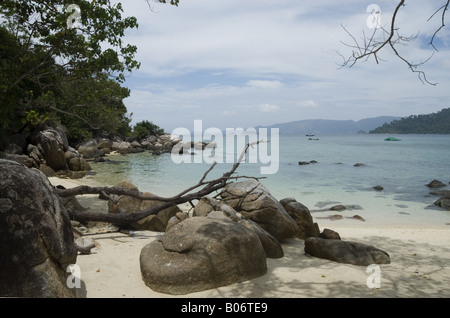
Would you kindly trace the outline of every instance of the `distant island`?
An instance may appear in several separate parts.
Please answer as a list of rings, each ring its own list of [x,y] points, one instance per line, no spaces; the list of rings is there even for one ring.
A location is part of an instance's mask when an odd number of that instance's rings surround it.
[[[402,117],[384,116],[362,119],[358,121],[346,120],[309,119],[271,125],[269,126],[258,126],[255,128],[279,128],[280,135],[301,135],[305,136],[310,135],[337,135],[360,134],[370,133],[371,134],[450,134],[450,108],[446,108],[436,113],[421,115],[412,115],[408,117]]]
[[[386,123],[379,127],[370,131],[370,133],[395,134],[450,134],[450,108],[446,108],[436,113],[421,115],[414,115],[387,123]]]
[[[279,128],[280,135],[311,135],[309,134],[318,135],[342,135],[363,133],[367,133],[384,124],[400,119],[402,117],[383,116],[378,117],[362,119],[358,121],[348,120],[338,120],[316,119],[301,120],[285,123],[276,124],[269,126],[259,126],[255,128]]]

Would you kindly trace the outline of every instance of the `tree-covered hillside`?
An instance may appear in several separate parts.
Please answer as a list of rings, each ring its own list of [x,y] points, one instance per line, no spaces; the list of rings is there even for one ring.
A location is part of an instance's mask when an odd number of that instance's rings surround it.
[[[382,126],[370,131],[370,133],[386,133],[409,134],[450,134],[450,108],[446,108],[436,113],[421,115],[412,115],[392,122],[388,124],[387,123]]]

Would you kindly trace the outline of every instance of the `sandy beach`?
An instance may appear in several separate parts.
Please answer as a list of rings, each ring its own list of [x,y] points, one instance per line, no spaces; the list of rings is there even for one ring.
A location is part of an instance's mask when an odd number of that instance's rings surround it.
[[[319,225],[320,229],[329,228],[338,232],[343,240],[355,241],[372,245],[385,251],[390,255],[391,264],[379,265],[378,270],[367,271],[367,267],[338,263],[305,255],[304,250],[304,241],[299,239],[290,239],[282,242],[285,257],[278,259],[267,259],[268,270],[265,275],[248,281],[218,288],[185,295],[173,295],[158,293],[146,286],[141,278],[139,259],[141,249],[162,234],[157,232],[139,231],[139,235],[133,237],[118,232],[85,235],[97,242],[98,246],[90,255],[78,255],[77,264],[80,268],[82,285],[78,291],[80,297],[97,298],[329,298],[450,298],[450,225],[438,226],[367,226],[362,222],[357,225],[340,225],[338,221],[322,220],[315,220]],[[96,185],[88,178],[72,180],[55,178],[49,178],[53,185],[62,185],[68,188],[83,184]],[[105,208],[105,203],[89,195],[77,197],[83,206],[97,211]],[[379,272],[379,286],[372,278]]]

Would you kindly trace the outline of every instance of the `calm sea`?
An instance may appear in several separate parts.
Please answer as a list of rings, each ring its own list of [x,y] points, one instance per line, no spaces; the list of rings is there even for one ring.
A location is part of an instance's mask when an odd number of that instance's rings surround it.
[[[399,226],[404,225],[443,226],[450,227],[450,212],[434,206],[433,202],[440,197],[429,195],[430,189],[425,185],[436,178],[448,185],[444,189],[450,189],[450,135],[396,135],[401,141],[385,141],[386,135],[313,136],[313,141],[304,136],[279,136],[279,165],[277,173],[264,175],[260,174],[260,167],[270,165],[257,158],[256,163],[242,163],[237,171],[237,175],[245,176],[264,177],[261,181],[276,199],[292,197],[307,206],[318,223],[322,224],[387,225]],[[114,185],[123,180],[129,181],[137,186],[140,190],[164,196],[172,196],[197,183],[211,164],[205,162],[194,163],[194,156],[187,155],[192,163],[175,163],[172,159],[171,154],[153,155],[149,152],[134,154],[109,156],[110,162],[91,164],[96,175],[89,177],[108,185]],[[208,179],[219,177],[233,166],[225,159],[225,163],[218,164],[210,173]],[[340,212],[330,211],[329,208],[338,204],[346,205],[347,210]],[[342,220],[331,221],[326,217],[337,213],[343,216]],[[317,163],[299,166],[299,161],[308,162],[313,160]],[[361,216],[365,222],[351,218],[354,214]],[[383,187],[382,191],[373,190],[374,185]],[[272,155],[266,151],[266,158]],[[252,155],[259,156],[256,150]],[[247,156],[247,162],[252,159]],[[357,163],[364,164],[357,167]]]

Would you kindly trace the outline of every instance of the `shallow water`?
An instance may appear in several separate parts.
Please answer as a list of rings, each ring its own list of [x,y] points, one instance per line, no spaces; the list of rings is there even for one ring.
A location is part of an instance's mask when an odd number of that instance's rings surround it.
[[[428,226],[443,226],[450,221],[450,211],[446,211],[434,206],[433,202],[440,197],[429,195],[430,189],[425,185],[434,179],[442,180],[450,189],[450,135],[396,135],[401,141],[383,141],[388,135],[347,135],[343,136],[314,136],[319,140],[311,140],[303,136],[279,136],[279,168],[276,174],[260,175],[260,167],[270,165],[261,163],[261,155],[256,151],[246,158],[247,162],[255,158],[256,163],[242,163],[238,169],[238,175],[264,177],[261,181],[277,199],[292,197],[308,207],[319,224],[338,224],[391,225],[397,226],[413,224]],[[164,196],[171,196],[176,194],[198,182],[209,167],[210,163],[175,163],[169,153],[157,156],[147,152],[137,154],[109,156],[110,163],[92,163],[95,174],[92,178],[108,185],[114,185],[123,180],[129,180],[141,190]],[[231,168],[232,163],[222,163],[217,165],[206,179],[210,179],[220,176]],[[348,209],[342,212],[328,211],[328,208],[337,204],[347,205]],[[335,222],[322,218],[333,214],[341,214],[344,218]],[[366,222],[348,218],[356,214],[364,218]],[[318,161],[314,164],[299,165],[298,161]],[[383,191],[377,191],[372,188],[378,185],[383,187]],[[187,155],[186,160],[193,161],[195,156]],[[229,158],[233,151],[228,151],[223,158]],[[355,163],[363,163],[364,166],[354,167]]]

